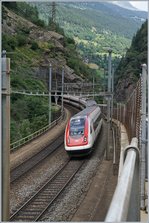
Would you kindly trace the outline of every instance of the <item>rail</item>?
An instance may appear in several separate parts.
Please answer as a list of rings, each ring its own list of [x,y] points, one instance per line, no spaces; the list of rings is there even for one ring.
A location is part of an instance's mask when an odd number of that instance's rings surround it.
[[[105,220],[105,222],[116,222],[135,221],[139,221],[140,219],[140,200],[138,195],[139,193],[139,155],[138,144],[138,140],[137,138],[133,138],[130,145],[125,149],[124,154],[124,162],[122,172],[117,185],[111,204]]]

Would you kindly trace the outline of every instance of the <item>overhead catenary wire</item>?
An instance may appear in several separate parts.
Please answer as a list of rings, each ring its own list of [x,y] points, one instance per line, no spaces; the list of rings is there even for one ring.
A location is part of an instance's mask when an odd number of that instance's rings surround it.
[[[9,93],[14,94],[18,94],[30,96],[40,96],[49,97],[49,93],[47,92],[35,92],[29,91],[31,92],[23,91],[11,90],[11,92]],[[83,93],[82,92],[78,93],[71,92],[69,93],[68,91],[67,95],[77,96],[81,95],[79,96],[87,96],[91,97],[96,96],[106,96],[110,94],[104,92],[94,93],[90,93],[92,92],[86,93],[87,92]],[[61,96],[61,93],[61,91],[58,91],[55,93],[51,93],[51,96]],[[60,93],[60,94],[55,94],[58,93]]]

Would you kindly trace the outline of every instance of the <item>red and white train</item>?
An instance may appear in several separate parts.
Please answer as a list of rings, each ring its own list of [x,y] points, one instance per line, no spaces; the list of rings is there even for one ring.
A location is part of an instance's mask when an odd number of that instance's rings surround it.
[[[72,117],[71,118],[68,122],[65,131],[65,137],[64,141],[65,147],[66,152],[71,156],[79,156],[87,154],[91,152],[93,148],[94,143],[101,128],[102,124],[102,117],[100,108],[97,104],[92,106],[88,107],[83,110]]]

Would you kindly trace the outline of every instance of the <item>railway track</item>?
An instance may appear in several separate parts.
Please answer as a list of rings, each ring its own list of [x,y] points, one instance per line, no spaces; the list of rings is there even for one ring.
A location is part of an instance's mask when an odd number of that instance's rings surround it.
[[[31,169],[37,165],[43,160],[51,154],[62,145],[63,145],[64,133],[64,132],[61,134],[46,147],[42,150],[28,159],[24,162],[20,164],[13,169],[10,174],[10,183],[12,183],[18,179],[26,173],[30,171]],[[67,106],[69,105],[65,106],[70,110],[72,114],[77,113],[75,112],[79,110],[77,109],[72,108],[72,106]]]
[[[61,169],[57,171],[57,173],[45,183],[39,191],[32,197],[17,211],[10,217],[10,221],[27,221],[25,222],[34,221],[39,221],[45,212],[53,203],[60,194],[69,183],[74,176],[79,170],[83,164],[84,164],[85,160],[69,160],[68,162],[63,165]]]
[[[13,169],[10,174],[10,183],[11,183],[18,179],[22,176],[29,171],[43,160],[51,154],[63,144],[64,133],[63,133],[60,135],[45,148],[33,156],[31,157],[27,160]]]

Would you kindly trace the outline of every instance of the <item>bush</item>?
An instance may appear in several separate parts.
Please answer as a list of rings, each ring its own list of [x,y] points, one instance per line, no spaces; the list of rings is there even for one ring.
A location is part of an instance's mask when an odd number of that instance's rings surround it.
[[[68,44],[74,44],[75,46],[75,42],[74,39],[67,37],[66,40]]]
[[[22,137],[23,138],[31,134],[30,125],[30,121],[28,119],[24,119],[21,123],[20,126],[20,130]]]
[[[36,25],[44,28],[45,26],[45,25],[44,21],[40,20],[41,19],[37,19],[33,21]]]
[[[2,37],[2,49],[5,49],[7,51],[15,50],[15,48],[16,48],[18,44],[17,40],[15,36],[10,36],[6,34],[3,34]]]
[[[30,33],[30,29],[26,27],[25,27],[18,28],[22,31],[21,32],[28,35]]]
[[[33,41],[31,47],[32,50],[36,50],[40,48],[39,47],[37,43],[38,42]]]
[[[26,45],[27,41],[27,39],[24,35],[18,34],[20,35],[17,35],[18,46],[20,47]]]

